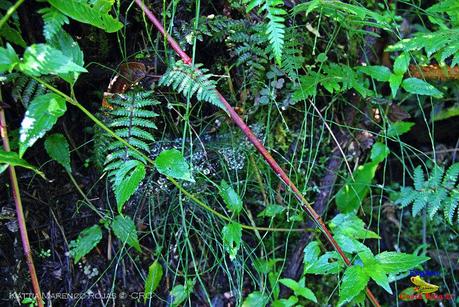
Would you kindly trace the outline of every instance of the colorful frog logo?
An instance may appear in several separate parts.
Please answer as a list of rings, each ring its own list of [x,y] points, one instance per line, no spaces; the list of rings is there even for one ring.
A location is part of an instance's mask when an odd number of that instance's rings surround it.
[[[432,293],[436,292],[439,288],[439,286],[428,283],[422,279],[418,274],[417,276],[410,277],[411,282],[416,286],[415,289],[416,292],[422,294]]]

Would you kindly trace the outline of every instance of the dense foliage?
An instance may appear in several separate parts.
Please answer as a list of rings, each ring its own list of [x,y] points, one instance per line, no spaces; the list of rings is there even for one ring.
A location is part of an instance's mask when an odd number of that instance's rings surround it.
[[[0,0],[0,119],[3,149],[0,153],[0,182],[2,189],[0,220],[1,267],[0,298],[6,304],[128,305],[177,306],[214,306],[399,305],[406,301],[458,303],[457,292],[459,209],[459,99],[459,5],[457,0],[425,1],[252,0],[182,1],[47,0],[30,2]]]

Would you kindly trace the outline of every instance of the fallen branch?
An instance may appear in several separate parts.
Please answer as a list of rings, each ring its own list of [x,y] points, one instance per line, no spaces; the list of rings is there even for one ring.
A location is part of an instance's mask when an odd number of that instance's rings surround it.
[[[248,126],[226,100],[217,90],[217,92],[221,102],[225,107],[233,122],[241,129],[248,139],[254,146],[268,164],[282,181],[289,187],[301,204],[303,208],[324,234],[326,238],[333,247],[339,254],[347,266],[351,266],[351,262],[337,243],[321,218],[301,193],[294,183],[290,179],[283,169],[279,165],[260,141],[254,134]],[[173,38],[167,34],[161,23],[149,9],[145,5],[142,0],[135,0],[136,3],[150,20],[160,33],[161,32],[165,37],[171,46],[182,59],[184,63],[191,64],[191,58],[184,52]],[[370,290],[367,287],[366,294],[374,306],[380,306],[377,300]]]

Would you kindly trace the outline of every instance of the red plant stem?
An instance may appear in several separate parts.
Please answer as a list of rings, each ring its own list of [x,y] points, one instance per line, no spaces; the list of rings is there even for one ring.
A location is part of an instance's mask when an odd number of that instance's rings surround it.
[[[255,147],[269,165],[282,181],[292,190],[296,197],[300,202],[303,208],[316,223],[324,234],[328,241],[339,254],[347,266],[351,266],[351,263],[324,223],[321,218],[301,193],[294,183],[290,179],[283,169],[279,165],[260,141],[254,134],[248,126],[220,93],[217,91],[221,102],[223,103],[233,121],[243,132],[249,140]],[[173,48],[186,64],[190,64],[192,59],[184,52],[173,38],[166,33],[162,25],[154,15],[145,5],[142,0],[135,0],[136,4],[140,7],[154,25],[167,39],[172,48]],[[368,297],[375,306],[380,306],[379,303],[370,290],[367,287],[366,292]]]
[[[23,210],[21,197],[16,174],[14,166],[10,165],[9,168],[9,172],[12,188],[13,196],[15,203],[18,223],[23,249],[25,256],[36,300],[39,307],[43,307],[43,303],[39,284],[33,260],[29,241],[27,231]],[[6,152],[10,152],[9,141],[7,131],[7,125],[5,116],[3,108],[0,105],[0,128],[1,136],[3,143],[3,147]]]

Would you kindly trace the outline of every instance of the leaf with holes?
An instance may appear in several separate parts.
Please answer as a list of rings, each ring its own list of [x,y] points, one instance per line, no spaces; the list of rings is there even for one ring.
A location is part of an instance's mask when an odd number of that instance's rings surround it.
[[[183,156],[181,152],[176,149],[171,149],[161,152],[154,162],[159,173],[163,174],[163,175],[177,179],[193,182],[195,182],[192,173],[188,164]]]
[[[240,247],[242,235],[242,228],[240,224],[233,222],[229,224],[228,224],[223,228],[222,232],[224,249],[228,252],[231,260],[234,260],[238,251]]]
[[[139,252],[141,252],[140,244],[139,244],[136,227],[132,219],[128,216],[123,216],[119,215],[116,216],[111,224],[111,228],[116,236],[123,244],[127,244],[135,249]]]

